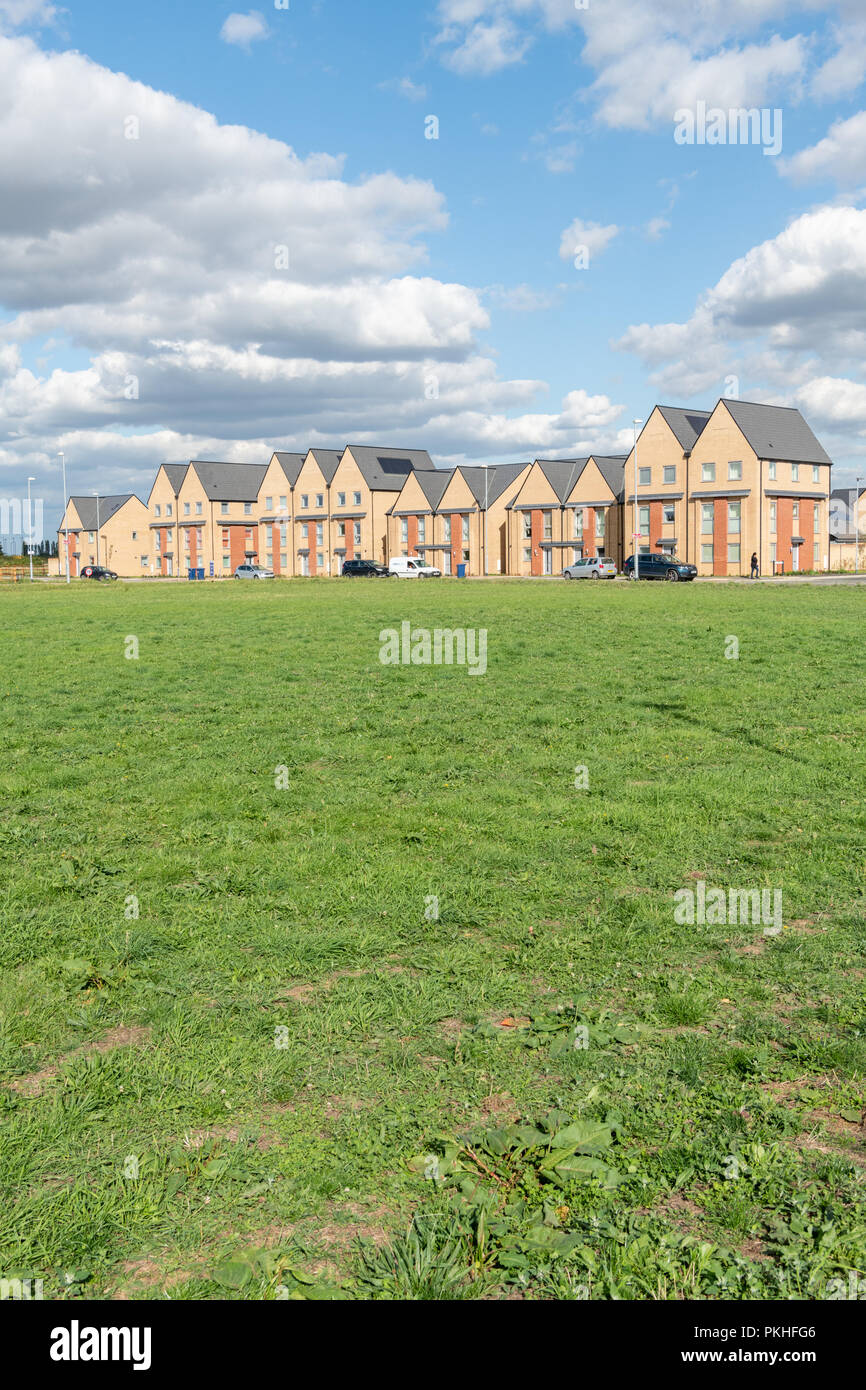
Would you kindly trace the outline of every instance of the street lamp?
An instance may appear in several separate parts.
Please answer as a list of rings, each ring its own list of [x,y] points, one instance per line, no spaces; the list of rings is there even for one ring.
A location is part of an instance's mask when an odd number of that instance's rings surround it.
[[[100,561],[99,543],[100,529],[99,498],[98,490],[94,493],[96,500],[96,563],[98,568]]]
[[[488,558],[488,481],[490,464],[484,464],[485,480],[484,512],[483,535],[484,561],[483,573],[486,577],[489,573]]]
[[[68,518],[68,501],[66,489],[65,454],[62,450],[59,455],[61,461],[62,475],[62,485],[64,505],[64,516],[66,524],[65,529],[65,560],[66,582],[70,584],[69,545]]]
[[[633,445],[634,463],[634,520],[635,530],[633,538],[634,550],[634,560],[633,573],[635,581],[639,579],[639,546],[640,536],[637,485],[638,485],[637,449],[638,427],[643,424],[643,420],[636,417],[633,421],[633,431],[634,441]]]
[[[859,548],[859,506],[861,477],[857,477],[856,481],[855,504],[855,561],[854,568],[855,576],[858,572]]]
[[[31,491],[30,484],[36,479],[33,477],[28,477],[27,482],[27,517],[28,539],[29,563],[29,576],[30,582],[33,582],[33,559],[32,555],[33,531],[31,499]]]

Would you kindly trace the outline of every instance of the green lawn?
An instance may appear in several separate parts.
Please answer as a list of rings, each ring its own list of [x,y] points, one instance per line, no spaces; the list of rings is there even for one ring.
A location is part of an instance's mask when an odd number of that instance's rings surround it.
[[[2,948],[0,1132],[0,1276],[41,1277],[51,1298],[501,1297],[574,1298],[823,1298],[866,1266],[864,929],[866,592],[838,587],[301,580],[242,585],[18,586],[0,591]],[[472,678],[463,667],[381,665],[379,630],[412,624],[488,630],[488,673]],[[767,937],[761,925],[678,925],[673,894],[702,880],[712,887],[782,890],[784,931]],[[138,637],[139,660],[125,659],[127,637]]]

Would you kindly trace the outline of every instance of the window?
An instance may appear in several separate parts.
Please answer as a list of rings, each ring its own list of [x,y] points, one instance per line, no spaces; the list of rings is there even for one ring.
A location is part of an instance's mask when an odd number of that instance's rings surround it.
[[[149,563],[148,556],[144,555],[140,556],[141,562],[141,567],[146,568]]]
[[[741,524],[741,502],[728,502],[728,535],[739,535]]]
[[[94,541],[94,532],[90,531],[88,534],[88,540],[91,545]]]
[[[673,523],[675,519],[675,508],[673,504],[664,504],[662,512],[663,518],[663,522],[667,524]]]
[[[337,499],[337,505],[340,507],[345,507],[346,503],[346,492],[338,492]]]
[[[360,491],[354,491],[353,494],[353,505],[357,506],[361,506],[361,495]]]
[[[543,530],[543,540],[552,540],[552,512],[546,510],[542,512]]]
[[[273,568],[273,555],[271,551],[266,551],[266,563],[269,568]]]
[[[306,494],[301,494],[301,509],[308,509],[309,505],[309,496]]]
[[[737,543],[728,543],[727,552],[728,563],[739,565],[740,561],[740,545],[738,541]]]
[[[283,550],[280,554],[280,564],[282,569],[285,569],[287,566],[287,552]]]
[[[774,541],[770,543],[770,553],[771,567],[775,567],[777,556],[777,543]]]
[[[224,549],[228,549],[230,545],[229,538],[230,533],[228,528],[222,528],[222,545]]]
[[[469,541],[469,515],[464,515],[462,519],[462,542],[465,546]]]
[[[252,502],[244,502],[244,516],[252,516]]]
[[[230,567],[230,556],[227,554],[223,554],[222,559],[222,563],[224,569]]]
[[[602,508],[595,508],[595,532],[597,540],[603,540],[605,535],[606,517],[606,509]]]
[[[340,539],[344,539],[346,534],[346,526],[345,522],[339,522],[337,530],[338,538]],[[407,540],[403,542],[408,544]]]
[[[792,481],[799,481],[799,464],[791,464],[791,477]]]
[[[707,535],[712,535],[714,532],[714,503],[702,503],[701,508],[701,533]]]
[[[770,532],[776,532],[777,528],[776,520],[777,512],[777,504],[775,500],[771,500],[769,508],[770,520]]]
[[[817,485],[820,481],[820,466],[814,465],[812,468],[812,483]]]
[[[818,504],[813,505],[813,534],[817,535],[820,534],[820,509]]]
[[[166,516],[168,517],[172,516],[173,512],[173,504],[169,503],[166,506]]]
[[[273,498],[269,496],[265,498],[265,509],[268,514],[273,510]]]
[[[714,462],[710,462],[701,464],[701,480],[704,482],[715,482],[716,475]]]
[[[360,546],[361,542],[361,525],[360,521],[353,522],[353,543],[356,548]]]
[[[701,544],[701,562],[704,564],[712,564],[714,556],[713,553],[713,544]]]
[[[426,518],[422,517],[418,517],[417,522],[417,537],[418,543],[423,544],[426,540]]]
[[[324,505],[324,494],[318,493],[316,496],[316,507],[321,509]]]
[[[154,539],[155,549],[158,553],[161,548],[161,534],[159,530],[154,531]]]
[[[402,518],[400,524],[400,536],[401,544],[408,545],[408,518]]]
[[[742,479],[742,461],[728,461],[728,481],[738,481]]]
[[[649,506],[641,506],[639,509],[639,531],[642,536],[649,536],[650,520],[650,510]]]
[[[131,537],[132,541],[133,541],[137,540],[138,536],[138,535],[137,531],[132,531]]]
[[[287,495],[281,495],[279,499],[279,507],[281,512],[286,512],[288,509],[288,502]]]
[[[663,469],[663,482],[666,484],[674,484],[676,481],[676,465],[665,465]]]
[[[265,540],[267,549],[271,549],[273,544],[273,525],[265,525]]]
[[[639,487],[649,486],[651,481],[651,469],[648,467],[640,467],[638,473]]]
[[[183,505],[183,516],[189,516],[191,512],[191,506],[189,502],[185,502]],[[227,504],[223,504],[224,511],[227,512],[228,508]]]
[[[281,523],[279,527],[280,541],[280,546],[285,547],[287,543],[288,528],[287,524]]]
[[[575,539],[582,539],[583,531],[583,524],[584,514],[582,508],[576,508],[574,512],[573,533]]]
[[[201,501],[196,501],[195,505],[195,509],[196,515],[203,515],[203,505]]]
[[[443,536],[446,544],[450,545],[451,541],[451,516],[447,516],[443,518]]]
[[[198,545],[201,546],[203,541],[203,529],[200,527],[196,527],[196,537]]]
[[[161,516],[161,506],[158,504],[156,504],[154,510],[156,518]]]
[[[816,541],[813,546],[813,568],[817,571],[820,567],[820,544]]]
[[[768,465],[768,477],[770,481],[776,480],[776,465],[775,461],[770,461]]]
[[[184,528],[184,545],[186,549],[189,549],[190,543],[190,532],[188,528]]]
[[[524,547],[522,552],[523,562],[526,563],[531,563],[531,547]]]
[[[523,539],[531,539],[531,513],[527,512],[522,512],[523,532]]]
[[[316,561],[317,559],[317,570],[320,571],[323,569],[323,552],[317,552]]]
[[[792,504],[792,520],[799,520],[799,502],[795,501]]]
[[[309,523],[304,523],[301,527],[302,538],[307,542],[309,542]]]

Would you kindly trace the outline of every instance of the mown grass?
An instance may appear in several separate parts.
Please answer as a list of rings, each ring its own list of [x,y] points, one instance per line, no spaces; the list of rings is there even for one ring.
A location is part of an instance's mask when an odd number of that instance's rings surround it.
[[[25,586],[0,593],[2,752],[0,1274],[43,1277],[47,1296],[60,1298],[485,1297],[827,1297],[833,1279],[866,1272],[864,1074],[864,592],[858,588],[305,581],[191,586]],[[403,622],[488,629],[488,672],[379,664],[379,630]],[[760,926],[678,926],[672,894],[702,877],[710,886],[782,889],[785,931],[768,939]],[[587,1171],[562,1178],[545,1169],[557,1133],[578,1119],[606,1132],[577,1148]],[[139,660],[125,659],[126,637],[138,637]],[[725,659],[727,637],[739,638],[739,659]],[[577,766],[588,768],[589,789],[575,789]]]

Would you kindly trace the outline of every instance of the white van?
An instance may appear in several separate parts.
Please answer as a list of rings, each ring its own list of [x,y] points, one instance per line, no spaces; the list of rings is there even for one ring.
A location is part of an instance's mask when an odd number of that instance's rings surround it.
[[[441,570],[426,564],[417,557],[393,557],[389,563],[389,573],[401,577],[425,578],[430,577],[441,577]]]

